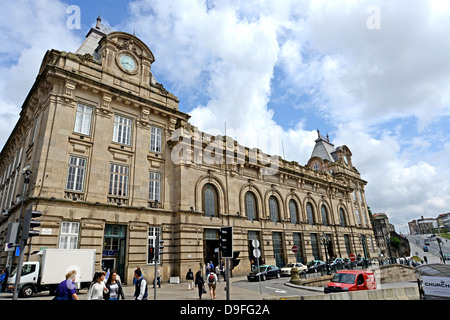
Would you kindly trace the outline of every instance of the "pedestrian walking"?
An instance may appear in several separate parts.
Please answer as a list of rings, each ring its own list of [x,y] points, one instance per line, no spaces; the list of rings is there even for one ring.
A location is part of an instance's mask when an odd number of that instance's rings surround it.
[[[157,269],[157,273],[156,280],[158,287],[161,288],[161,274],[160,269]],[[153,280],[153,286],[152,288],[156,287],[155,286],[155,282]]]
[[[158,267],[157,274],[157,284],[160,289],[161,287],[161,272],[159,268]]]
[[[215,273],[217,277],[217,281],[220,282],[219,277],[219,276],[221,273],[220,267],[218,264],[215,268]]]
[[[5,291],[7,286],[7,280],[9,277],[9,272],[7,268],[6,268],[2,271],[4,271],[4,279],[6,280],[4,280],[2,285],[0,289],[2,290],[0,291]]]
[[[94,276],[93,280],[90,286],[87,296],[87,300],[103,300],[105,295],[108,291],[105,284],[104,280],[105,274],[102,272],[96,272]]]
[[[142,277],[142,273],[140,269],[136,269],[134,272],[134,279],[136,280],[135,287],[135,295],[134,293],[135,300],[147,300],[148,295],[147,282],[143,276]]]
[[[7,281],[5,269],[2,269],[0,276],[0,293],[2,292],[3,284],[6,279]]]
[[[60,283],[55,291],[55,296],[52,300],[79,300],[76,291],[75,279],[76,275],[76,270],[73,270],[66,274],[66,280],[65,280]]]
[[[203,293],[206,293],[206,291],[204,288],[204,284],[205,282],[202,275],[201,270],[198,270],[195,277],[195,285],[197,286],[198,290],[199,299],[201,299]]]
[[[206,277],[208,276],[211,271],[210,264],[208,263],[206,263],[205,267]]]
[[[188,290],[193,290],[194,288],[194,275],[191,269],[189,267],[189,270],[186,275],[186,279],[188,283]]]
[[[112,270],[110,274],[106,283],[106,288],[108,289],[108,293],[105,294],[105,300],[119,300],[120,297],[123,301],[125,298],[125,296],[123,292],[122,286],[116,271]]]
[[[217,278],[216,274],[212,271],[211,271],[207,278],[207,283],[209,287],[210,294],[211,300],[216,299],[216,292]]]

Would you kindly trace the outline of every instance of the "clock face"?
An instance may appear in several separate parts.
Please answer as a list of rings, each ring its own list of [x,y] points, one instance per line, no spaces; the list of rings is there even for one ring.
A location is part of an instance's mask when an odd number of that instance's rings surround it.
[[[136,69],[136,63],[134,59],[128,55],[124,54],[126,55],[121,55],[119,59],[121,65],[124,69],[128,71],[132,71]]]

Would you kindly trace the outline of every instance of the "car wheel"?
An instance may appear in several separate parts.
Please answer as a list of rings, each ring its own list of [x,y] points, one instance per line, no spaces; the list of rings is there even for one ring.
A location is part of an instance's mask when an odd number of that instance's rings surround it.
[[[279,279],[281,278],[281,274],[279,273],[277,273],[276,278]]]
[[[33,290],[31,286],[26,286],[22,288],[21,292],[21,296],[25,298],[31,297],[33,294]]]
[[[266,275],[262,275],[261,278],[262,281],[265,281],[266,279]]]

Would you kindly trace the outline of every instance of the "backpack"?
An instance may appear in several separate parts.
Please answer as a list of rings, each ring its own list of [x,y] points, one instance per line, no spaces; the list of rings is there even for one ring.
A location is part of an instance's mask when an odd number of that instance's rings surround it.
[[[209,282],[212,283],[216,280],[215,279],[214,274],[210,274],[209,277]]]

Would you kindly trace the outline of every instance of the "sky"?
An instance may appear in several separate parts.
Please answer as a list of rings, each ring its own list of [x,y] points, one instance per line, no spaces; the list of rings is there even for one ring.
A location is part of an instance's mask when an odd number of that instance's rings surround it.
[[[0,149],[4,145],[19,117],[21,107],[34,81],[46,51],[50,49],[75,52],[100,14],[103,23],[115,30],[133,33],[147,44],[156,57],[151,69],[157,81],[180,99],[179,109],[191,115],[190,122],[201,130],[213,134],[227,134],[246,146],[259,147],[265,152],[305,165],[309,159],[317,137],[317,128],[336,146],[347,145],[352,153],[352,162],[367,184],[365,188],[367,203],[373,213],[385,212],[398,231],[405,232],[408,221],[422,217],[435,218],[440,214],[450,212],[450,120],[450,42],[447,37],[450,26],[450,1],[436,0],[345,0],[278,0],[274,1],[234,0],[148,0],[120,1],[0,0]]]

